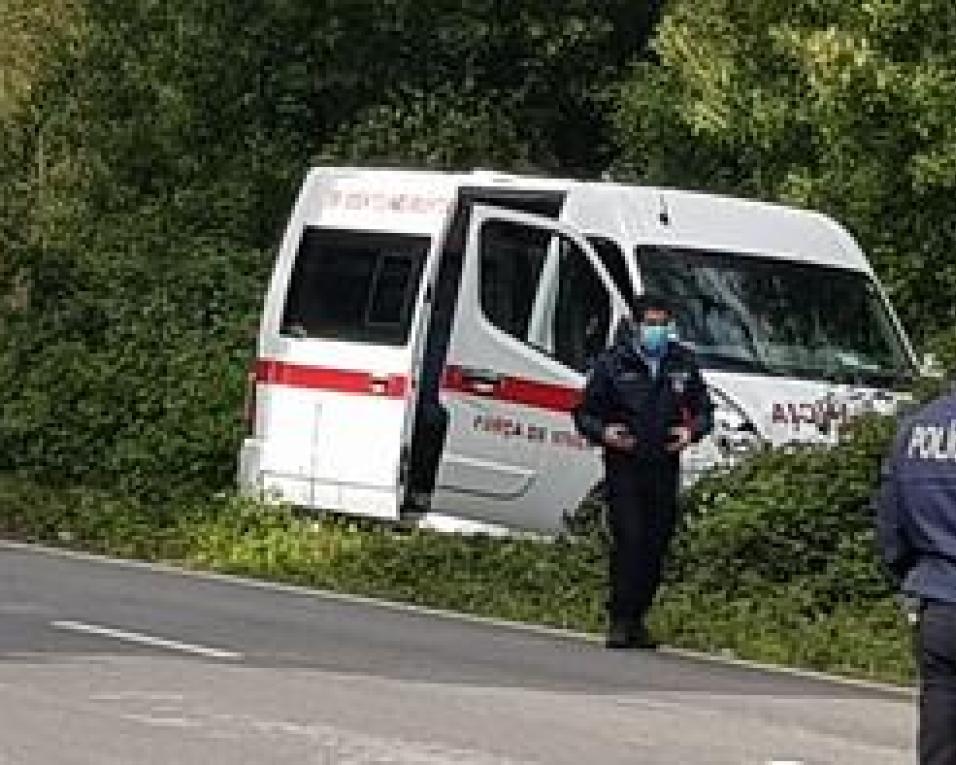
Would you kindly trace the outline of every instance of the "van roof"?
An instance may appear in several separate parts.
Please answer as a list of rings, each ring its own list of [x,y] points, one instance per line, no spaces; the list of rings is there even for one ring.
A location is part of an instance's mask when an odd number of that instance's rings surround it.
[[[485,184],[559,191],[568,191],[576,187],[628,191],[637,189],[654,194],[665,194],[713,202],[723,205],[747,208],[753,210],[784,211],[831,220],[826,216],[812,210],[794,207],[767,201],[702,191],[682,189],[674,187],[593,179],[558,178],[546,176],[517,174],[484,168],[476,168],[469,172],[458,172],[422,169],[375,167],[318,166],[311,169],[309,175],[321,175],[347,178],[373,177],[386,175],[396,181],[409,180],[419,180],[444,181],[450,186],[466,185],[473,182]]]
[[[656,221],[665,210],[676,222],[666,233],[675,246],[701,247],[708,242],[712,247],[771,253],[796,259],[844,266],[872,273],[871,266],[853,238],[839,223],[819,212],[764,201],[669,187],[598,180],[586,180],[517,174],[482,168],[464,172],[378,167],[340,167],[322,166],[311,169],[307,182],[322,179],[387,181],[400,186],[423,184],[451,195],[456,188],[471,185],[517,187],[528,190],[571,193],[575,189],[589,193],[573,195],[584,219],[603,222],[593,230],[614,231],[626,239],[643,239],[639,230],[642,224],[646,233],[648,221]],[[622,208],[636,212],[625,222],[620,214]],[[663,231],[655,229],[653,239]]]

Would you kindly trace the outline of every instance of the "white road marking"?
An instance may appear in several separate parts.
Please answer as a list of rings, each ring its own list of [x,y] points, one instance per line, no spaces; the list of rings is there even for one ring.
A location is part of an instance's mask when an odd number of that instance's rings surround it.
[[[128,713],[119,715],[120,718],[129,721],[147,725],[152,727],[173,728],[197,728],[202,727],[202,723],[198,721],[183,717],[162,717],[151,714],[136,714]]]
[[[146,646],[155,647],[212,658],[235,661],[242,660],[244,655],[237,652],[203,646],[155,636],[70,620],[57,620],[49,623],[54,629],[98,636]]]
[[[186,699],[185,695],[177,693],[161,693],[146,691],[121,691],[123,692],[96,694],[92,695],[88,698],[92,701],[125,701],[129,700],[133,701],[156,702],[184,702]]]

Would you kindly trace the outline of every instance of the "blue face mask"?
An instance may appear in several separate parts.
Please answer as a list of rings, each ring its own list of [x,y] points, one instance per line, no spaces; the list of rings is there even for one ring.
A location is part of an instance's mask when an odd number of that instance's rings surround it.
[[[644,352],[652,356],[659,356],[663,354],[672,338],[675,336],[675,327],[671,324],[664,325],[652,324],[641,324],[639,334],[641,347]]]

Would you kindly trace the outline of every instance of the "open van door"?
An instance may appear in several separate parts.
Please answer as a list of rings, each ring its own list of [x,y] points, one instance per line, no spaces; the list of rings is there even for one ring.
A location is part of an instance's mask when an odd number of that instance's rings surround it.
[[[556,530],[563,511],[573,509],[601,477],[596,451],[576,434],[571,418],[592,361],[607,345],[627,306],[593,247],[578,231],[553,219],[479,204],[472,211],[465,245],[460,288],[442,382],[441,403],[449,417],[431,508],[460,517],[518,528]]]
[[[402,473],[403,446],[413,415],[416,366],[421,328],[428,321],[427,268],[434,256],[436,237],[426,234],[292,223],[273,279],[260,338],[256,377],[255,429],[246,441],[241,462],[245,486],[304,507],[347,512],[384,519],[398,519],[403,498]]]

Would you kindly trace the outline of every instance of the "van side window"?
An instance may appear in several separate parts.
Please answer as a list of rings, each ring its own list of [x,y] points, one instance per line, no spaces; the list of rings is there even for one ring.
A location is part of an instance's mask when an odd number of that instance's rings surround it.
[[[486,316],[494,325],[511,335],[525,341],[529,341],[530,322],[541,275],[547,256],[552,234],[544,230],[503,221],[492,220],[483,226],[481,232],[480,265],[480,302]]]
[[[578,371],[584,372],[607,342],[611,318],[610,296],[582,250],[573,242],[550,231],[509,222],[491,220],[484,225],[480,234],[480,302],[486,317],[498,328]]]
[[[554,316],[554,354],[557,359],[579,372],[585,372],[605,347],[609,336],[611,320],[611,302],[607,290],[596,272],[580,250],[570,242],[562,242],[558,287]]]
[[[407,342],[420,279],[429,245],[428,237],[308,228],[303,235],[293,270],[280,332],[288,337],[329,339],[399,345]]]

